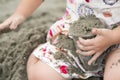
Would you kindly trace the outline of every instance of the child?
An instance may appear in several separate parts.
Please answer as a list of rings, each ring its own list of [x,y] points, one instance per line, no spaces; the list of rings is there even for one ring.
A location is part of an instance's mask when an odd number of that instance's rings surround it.
[[[92,33],[96,35],[98,35],[94,38],[85,40],[81,38],[77,41],[79,49],[77,52],[83,55],[89,56],[90,55],[94,55],[88,63],[90,65],[109,47],[112,45],[120,43],[120,37],[119,33],[120,29],[119,24],[120,18],[119,14],[120,15],[119,11],[120,9],[120,1],[118,0],[67,0],[67,3],[66,12],[64,16],[54,24],[52,26],[48,32],[47,39],[48,42],[45,44],[38,46],[39,47],[35,49],[29,58],[28,62],[27,67],[28,80],[65,80],[75,78],[81,78],[81,76],[77,76],[79,75],[73,73],[71,76],[68,71],[68,69],[67,71],[68,66],[65,62],[61,61],[58,61],[54,60],[54,58],[51,53],[55,53],[56,51],[56,47],[50,44],[48,40],[52,40],[52,44],[58,43],[57,42],[57,38],[56,36],[60,34],[65,34],[67,36],[70,25],[71,24],[75,21],[81,16],[90,15],[88,14],[93,14],[107,24],[111,29],[112,27],[112,25],[116,25],[118,27],[112,30],[108,29],[100,29],[96,28],[92,30]],[[11,29],[15,29],[20,24],[29,16],[30,16],[33,11],[42,3],[42,0],[23,0],[18,7],[15,13],[9,18],[1,24],[0,23],[0,28],[1,30],[8,27]],[[106,62],[104,76],[104,80],[120,80],[120,75],[119,77],[120,71],[119,72],[120,69],[120,60],[119,55],[120,57],[120,49],[118,48],[117,48],[110,52]],[[81,53],[81,50],[86,50],[89,52],[85,53]],[[54,64],[58,63],[57,64],[57,65]]]

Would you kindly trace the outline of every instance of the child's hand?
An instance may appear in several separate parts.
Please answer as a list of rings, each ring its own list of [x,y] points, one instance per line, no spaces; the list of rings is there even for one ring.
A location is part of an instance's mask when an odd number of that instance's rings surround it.
[[[95,62],[98,57],[109,47],[114,44],[113,43],[112,41],[113,41],[112,35],[113,37],[113,31],[108,29],[100,29],[94,28],[92,31],[92,33],[96,35],[96,37],[92,39],[89,39],[85,40],[81,38],[79,38],[78,42],[77,40],[78,48],[79,46],[80,50],[77,50],[77,52],[83,55],[89,56],[92,55],[94,56],[88,61],[89,66],[90,64],[91,66],[91,63]],[[88,52],[82,52],[81,50],[84,50]]]
[[[2,30],[6,28],[15,29],[19,26],[17,25],[20,25],[25,19],[23,16],[19,15],[13,15],[10,17],[2,23],[0,25],[0,30]]]

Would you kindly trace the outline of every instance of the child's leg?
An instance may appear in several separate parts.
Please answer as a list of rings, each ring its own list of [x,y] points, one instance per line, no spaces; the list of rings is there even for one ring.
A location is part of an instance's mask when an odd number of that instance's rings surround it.
[[[104,80],[120,80],[120,47],[119,49],[113,50],[109,55],[106,63],[104,76]]]
[[[27,66],[27,70],[28,80],[65,80],[62,76],[49,66],[44,63],[39,60],[41,59],[36,58],[32,53],[31,56],[29,58]]]

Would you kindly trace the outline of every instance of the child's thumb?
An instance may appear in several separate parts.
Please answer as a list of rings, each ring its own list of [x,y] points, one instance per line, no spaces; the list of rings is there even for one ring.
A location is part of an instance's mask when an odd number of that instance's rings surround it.
[[[92,31],[93,34],[98,35],[102,35],[104,31],[102,30],[104,29],[93,28]]]

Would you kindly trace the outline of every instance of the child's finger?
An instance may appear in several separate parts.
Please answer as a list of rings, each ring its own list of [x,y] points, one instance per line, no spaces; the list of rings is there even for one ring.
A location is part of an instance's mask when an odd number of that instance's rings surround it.
[[[86,39],[88,40],[82,39],[80,36],[78,40],[79,42],[79,43],[85,46],[92,46],[93,44],[93,40],[91,39]]]
[[[97,60],[97,59],[101,54],[101,52],[96,53],[88,62],[88,65],[90,65]]]
[[[15,29],[16,29],[18,25],[17,22],[12,22],[11,26],[10,24],[10,29],[14,30]]]
[[[79,49],[87,51],[92,50],[94,50],[94,46],[85,46],[81,45],[77,40],[77,45]]]
[[[11,23],[12,22],[6,21],[1,24],[0,25],[0,30],[2,30],[8,27]]]
[[[93,28],[92,31],[92,33],[98,35],[102,35],[106,34],[107,31],[112,31],[109,29],[102,29],[104,28],[101,29],[97,28]]]
[[[88,51],[83,51],[77,50],[76,52],[82,55],[86,56],[90,56],[96,53],[95,52],[94,50]]]
[[[92,32],[93,34],[100,35],[102,34],[102,29],[94,28],[93,27]]]

